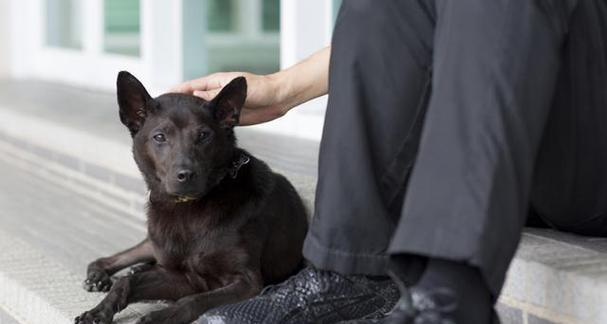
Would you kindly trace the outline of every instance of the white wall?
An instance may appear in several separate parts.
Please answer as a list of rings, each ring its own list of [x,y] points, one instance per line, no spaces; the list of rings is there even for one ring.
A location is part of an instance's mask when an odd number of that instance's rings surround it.
[[[281,68],[285,68],[295,64],[320,49],[330,44],[333,22],[333,1],[323,0],[281,0]],[[327,100],[326,96],[306,103],[294,109],[284,117],[271,122],[252,127],[265,131],[314,140],[320,140],[324,121],[324,116]]]
[[[8,77],[10,62],[10,13],[11,11],[9,7],[10,5],[10,1],[0,1],[0,78]]]

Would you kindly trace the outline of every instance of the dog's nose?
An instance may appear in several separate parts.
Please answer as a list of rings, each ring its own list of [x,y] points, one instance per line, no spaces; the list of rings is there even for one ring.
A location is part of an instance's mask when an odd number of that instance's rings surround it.
[[[193,178],[194,174],[191,170],[184,169],[177,172],[177,180],[180,182],[185,182],[190,180]]]

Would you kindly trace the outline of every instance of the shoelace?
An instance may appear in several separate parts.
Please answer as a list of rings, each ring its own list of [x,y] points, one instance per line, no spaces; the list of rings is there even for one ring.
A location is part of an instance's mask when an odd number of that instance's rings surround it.
[[[450,289],[443,288],[440,288],[421,294],[413,292],[412,298],[414,307],[416,311],[415,319],[413,323],[415,324],[419,323],[454,324],[452,320],[446,318],[450,313],[454,312],[457,307],[456,296]]]
[[[310,280],[309,275],[317,278],[319,286],[317,287],[322,291],[328,289],[327,285],[329,282],[329,280],[323,280],[319,278],[324,277],[330,277],[334,276],[341,277],[339,274],[328,271],[310,268],[309,267],[303,269],[298,273],[290,277],[286,280],[280,283],[273,285],[266,286],[260,293],[260,296],[268,295],[278,291],[285,287],[304,287],[310,284]]]
[[[289,286],[293,283],[297,286],[297,284],[304,280],[300,278],[302,276],[303,272],[304,271],[308,271],[308,269],[304,269],[300,271],[302,272],[296,273],[298,274],[293,275],[286,280],[280,283],[266,286],[260,293],[261,297],[275,292],[284,287]]]
[[[389,274],[398,285],[401,293],[401,298],[395,308],[404,313],[409,320],[404,323],[409,324],[456,324],[451,320],[446,318],[446,315],[453,312],[457,307],[457,298],[452,290],[445,288],[440,288],[422,293],[418,292],[411,292],[395,274],[389,271]],[[440,303],[435,302],[440,300]]]
[[[457,299],[455,293],[451,290],[447,288],[439,288],[432,290],[428,291],[423,294],[419,294],[414,292],[412,296],[414,306],[418,311],[422,312],[426,310],[431,310],[439,312],[445,314],[451,313],[455,311],[457,307]]]

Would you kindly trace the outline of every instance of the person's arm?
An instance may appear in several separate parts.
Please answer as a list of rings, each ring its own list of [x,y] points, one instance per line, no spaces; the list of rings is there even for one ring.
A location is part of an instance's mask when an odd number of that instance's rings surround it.
[[[259,75],[243,72],[224,72],[212,74],[201,78],[185,82],[173,88],[172,92],[190,93],[210,101],[226,84],[236,77],[243,76],[247,79],[248,89],[247,98],[240,117],[240,125],[251,125],[266,122],[282,116],[294,107],[312,99],[326,94],[328,90],[328,74],[330,51],[330,47],[326,47],[290,68],[268,75]]]
[[[287,69],[274,74],[277,81],[283,85],[279,88],[283,92],[281,96],[287,105],[288,110],[303,103],[328,93],[328,76],[330,52],[330,47],[326,47],[310,56],[310,57]]]

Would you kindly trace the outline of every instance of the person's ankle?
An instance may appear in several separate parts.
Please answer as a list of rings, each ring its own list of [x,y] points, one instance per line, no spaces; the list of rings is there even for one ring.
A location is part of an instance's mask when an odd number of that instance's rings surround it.
[[[425,272],[414,287],[430,293],[446,289],[453,292],[458,305],[453,311],[451,315],[457,323],[489,323],[492,315],[493,307],[493,299],[491,291],[489,290],[479,269],[467,263],[434,258],[429,258]]]
[[[396,279],[401,281],[405,286],[410,287],[414,285],[419,281],[426,269],[428,261],[428,257],[411,254],[397,254],[390,257],[389,270]]]

